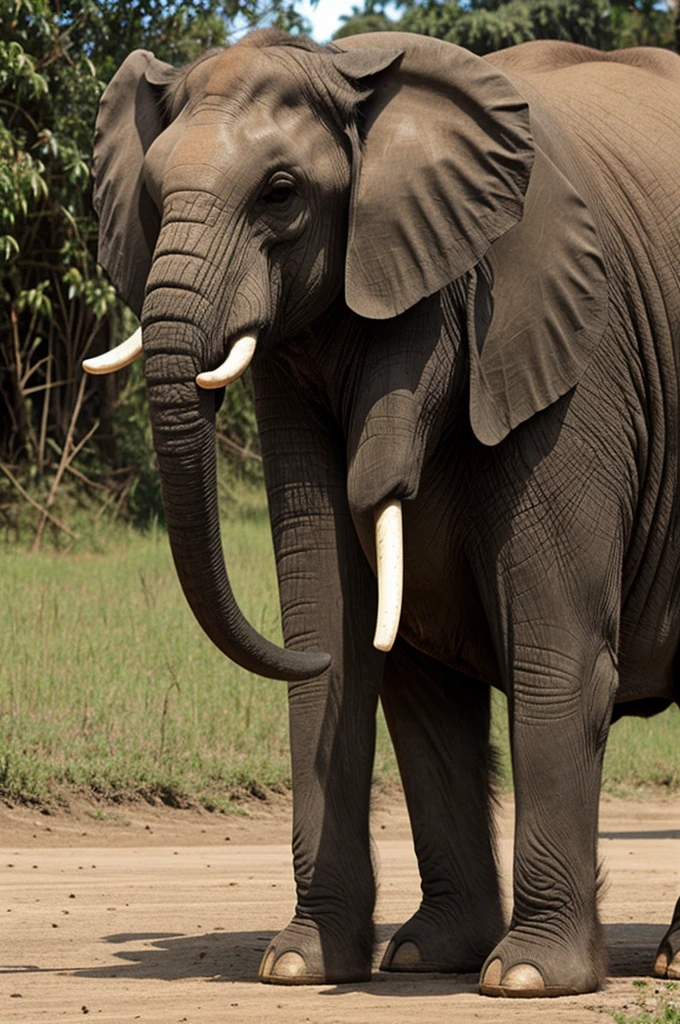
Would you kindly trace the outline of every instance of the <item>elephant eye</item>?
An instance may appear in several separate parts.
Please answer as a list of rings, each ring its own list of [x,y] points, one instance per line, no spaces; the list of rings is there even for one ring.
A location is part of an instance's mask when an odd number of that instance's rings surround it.
[[[268,182],[260,196],[260,201],[268,205],[283,205],[293,198],[297,193],[295,181],[290,175],[281,173],[276,173]]]

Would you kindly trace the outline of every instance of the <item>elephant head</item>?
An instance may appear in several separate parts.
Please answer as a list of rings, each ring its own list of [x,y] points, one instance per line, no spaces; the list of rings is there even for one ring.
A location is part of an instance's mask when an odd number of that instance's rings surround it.
[[[254,33],[228,50],[209,52],[185,70],[175,70],[142,50],[129,55],[103,95],[96,129],[94,202],[100,218],[99,259],[128,305],[141,317],[146,378],[171,545],[181,584],[200,623],[217,645],[235,661],[263,675],[291,679],[313,677],[329,664],[325,654],[281,651],[258,635],[242,617],[231,593],[222,554],[216,499],[214,431],[215,392],[244,370],[256,349],[285,344],[342,302],[362,321],[387,321],[396,338],[410,337],[398,325],[424,299],[466,278],[472,427],[482,443],[496,444],[515,426],[574,386],[602,327],[604,278],[592,224],[583,200],[534,141],[527,103],[510,80],[486,61],[448,43],[396,33],[361,36],[328,48],[269,31]],[[126,350],[87,367],[96,373],[124,364],[142,349],[139,335]],[[551,217],[570,225],[557,239],[549,229]],[[349,480],[362,477],[354,464]]]

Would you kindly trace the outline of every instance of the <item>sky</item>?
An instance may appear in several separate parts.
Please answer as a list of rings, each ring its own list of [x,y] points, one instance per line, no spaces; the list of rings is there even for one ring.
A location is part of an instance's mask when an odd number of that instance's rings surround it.
[[[318,42],[327,42],[331,37],[333,33],[340,25],[340,16],[344,14],[351,14],[352,0],[320,0],[313,8],[309,0],[305,0],[295,6],[310,22],[313,27],[312,37]],[[363,7],[361,0],[354,0],[354,6]]]

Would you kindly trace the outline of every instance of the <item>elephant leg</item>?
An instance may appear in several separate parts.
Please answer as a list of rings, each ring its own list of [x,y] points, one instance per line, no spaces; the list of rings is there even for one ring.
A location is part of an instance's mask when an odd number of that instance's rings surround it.
[[[369,689],[355,701],[347,701],[332,682],[324,681],[291,685],[289,695],[294,806],[293,853],[297,900],[293,921],[269,944],[260,968],[261,981],[282,984],[313,984],[370,981],[374,932],[372,918],[375,896],[368,826],[377,693]]]
[[[477,971],[504,931],[491,825],[490,788],[493,760],[489,742],[490,690],[415,650],[400,638],[386,661],[381,698],[400,767],[421,875],[422,903],[416,914],[393,936],[380,966],[383,971]]]
[[[680,898],[676,904],[671,924],[659,947],[654,966],[654,972],[656,976],[680,981]]]
[[[579,994],[595,990],[604,976],[603,943],[597,909],[598,877],[597,854],[597,827],[602,759],[617,680],[615,664],[605,644],[590,660],[580,656],[577,626],[564,622],[560,629],[541,628],[531,641],[523,634],[522,624],[514,623],[514,662],[510,714],[516,805],[513,914],[509,932],[489,955],[481,976],[480,989],[483,995],[533,997]]]
[[[293,920],[271,941],[260,966],[260,980],[278,984],[349,983],[371,979],[375,886],[370,850],[369,815],[378,694],[385,655],[371,645],[377,605],[377,586],[358,540],[348,508],[344,454],[333,446],[330,425],[322,428],[290,382],[259,365],[253,369],[257,390],[257,409],[278,571],[284,637],[288,648],[327,650],[333,658],[329,669],[318,678],[288,686],[293,795],[293,861],[297,898]]]

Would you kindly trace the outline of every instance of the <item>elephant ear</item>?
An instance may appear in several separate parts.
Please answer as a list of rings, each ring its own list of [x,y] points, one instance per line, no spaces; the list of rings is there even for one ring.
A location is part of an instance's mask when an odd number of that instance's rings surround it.
[[[595,225],[584,200],[551,160],[538,147],[522,220],[491,247],[486,257],[471,276],[468,304],[471,424],[477,438],[486,445],[497,445],[512,429],[571,390],[580,380],[607,323],[607,281]]]
[[[159,215],[143,182],[142,169],[145,154],[168,121],[163,100],[164,88],[176,75],[175,68],[156,59],[149,51],[137,50],[128,56],[107,87],[101,99],[96,123],[93,165],[93,204],[100,220],[98,259],[121,296],[138,316],[141,312],[144,290],[159,229]]]
[[[337,40],[335,46],[347,51],[363,48],[401,50],[404,56],[378,76],[371,94],[361,108],[364,118],[362,152],[352,191],[346,270],[346,301],[353,310],[364,317],[382,319],[396,316],[473,268],[492,244],[521,218],[534,155],[528,106],[507,77],[486,61],[453,44],[411,34],[391,32],[364,35]]]

